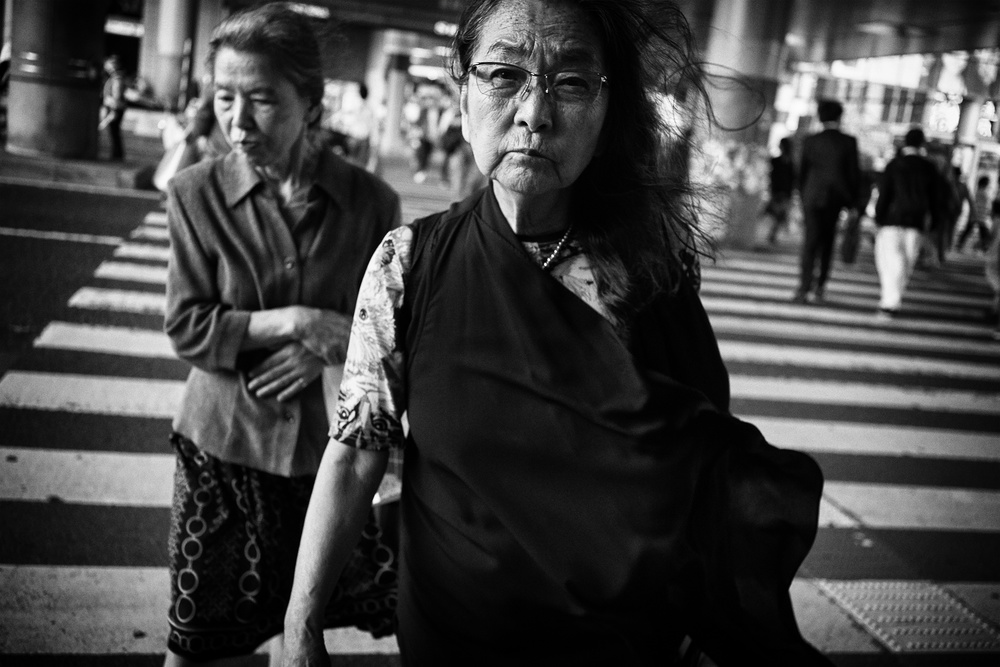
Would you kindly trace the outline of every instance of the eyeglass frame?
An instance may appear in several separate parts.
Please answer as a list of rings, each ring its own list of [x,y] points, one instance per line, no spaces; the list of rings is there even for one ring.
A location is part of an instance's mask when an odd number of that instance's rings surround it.
[[[596,94],[586,104],[593,104],[600,96],[604,88],[610,85],[608,77],[599,71],[583,69],[574,69],[560,70],[543,73],[536,73],[518,65],[499,61],[481,61],[469,64],[467,71],[477,79],[477,88],[485,95],[499,99],[514,99],[519,97],[524,100],[531,88],[530,81],[539,77],[544,83],[543,94],[552,96],[549,77],[567,72],[598,75],[600,84]],[[508,67],[524,72],[528,75],[528,80],[521,89],[508,97],[492,94],[496,89],[491,87],[484,91],[481,86],[484,82],[475,74],[474,70],[483,65],[494,65]],[[558,102],[557,98],[553,97],[554,101]]]

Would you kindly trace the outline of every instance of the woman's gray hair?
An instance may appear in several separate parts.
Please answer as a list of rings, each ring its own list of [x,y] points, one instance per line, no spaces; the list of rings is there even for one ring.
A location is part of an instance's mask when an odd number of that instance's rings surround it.
[[[627,315],[663,289],[676,288],[687,265],[698,260],[695,238],[704,238],[696,225],[688,163],[692,140],[691,130],[666,123],[660,105],[667,94],[680,106],[704,110],[705,95],[702,70],[694,55],[693,37],[686,18],[674,2],[667,0],[544,0],[576,6],[588,18],[603,47],[609,105],[604,126],[604,151],[594,158],[577,182],[577,228],[585,227],[585,241],[592,256],[598,283],[608,300]],[[471,0],[461,17],[453,45],[452,76],[459,85],[467,84],[470,64],[481,39],[484,24],[506,0]]]
[[[275,2],[240,11],[225,19],[215,28],[209,42],[209,52],[206,60],[209,72],[213,72],[215,60],[219,51],[224,48],[263,55],[267,57],[280,74],[290,81],[298,93],[315,105],[322,104],[325,81],[320,47],[310,19],[281,2]]]

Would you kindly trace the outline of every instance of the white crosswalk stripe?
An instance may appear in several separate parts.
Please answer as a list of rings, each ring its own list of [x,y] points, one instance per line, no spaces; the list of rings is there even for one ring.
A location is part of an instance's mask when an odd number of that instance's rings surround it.
[[[168,418],[172,417],[180,403],[184,385],[182,381],[114,377],[44,372],[12,371],[0,378],[0,406],[83,413]]]
[[[764,274],[750,274],[730,268],[718,269],[707,268],[703,272],[703,278],[711,284],[713,291],[721,293],[739,293],[752,286],[751,292],[763,298],[772,297],[779,298],[788,296],[793,292],[798,279]],[[879,296],[879,284],[867,283],[842,283],[837,285],[836,290],[828,293],[829,299],[852,304],[866,304]],[[987,295],[977,296],[934,291],[921,294],[921,300],[938,305],[958,306],[981,309],[989,306],[990,300]]]
[[[747,324],[748,331],[752,331],[758,318],[765,321],[775,318],[785,318],[802,322],[849,325],[864,328],[884,329],[901,332],[940,335],[965,336],[986,341],[991,339],[989,330],[982,324],[918,317],[893,319],[887,322],[880,322],[875,318],[876,300],[860,302],[869,308],[864,312],[844,311],[832,305],[804,307],[786,302],[791,292],[770,291],[770,298],[778,298],[778,302],[752,299],[758,295],[752,290],[744,290],[743,296],[721,297],[706,293],[702,295],[702,302],[711,315],[719,313],[731,316],[740,316],[752,318]],[[975,321],[982,320],[982,312],[977,312],[970,318],[969,313],[963,311],[964,316]],[[959,314],[946,310],[942,313],[957,318]],[[1000,352],[1000,343],[996,348]]]
[[[161,293],[89,287],[80,288],[70,299],[68,303],[71,307],[94,310],[100,310],[161,315],[165,314],[166,302],[166,295]]]
[[[752,422],[768,440],[778,446],[812,452],[824,452],[850,454],[861,457],[870,456],[919,457],[934,459],[978,460],[1000,462],[1000,438],[997,434],[941,429],[919,428],[896,425],[865,424],[831,421],[813,421],[800,419],[753,416]]]
[[[166,262],[169,260],[170,251],[169,247],[159,245],[136,243],[124,243],[115,249],[114,256],[120,258],[134,259],[155,260]]]
[[[873,317],[879,287],[868,257],[852,268],[837,267],[824,305],[789,304],[798,269],[792,253],[765,256],[728,251],[717,265],[704,267],[703,299],[730,370],[732,395],[746,413],[737,415],[757,426],[771,443],[812,453],[824,468],[826,478],[820,512],[821,537],[847,534],[860,549],[879,550],[882,531],[920,541],[940,534],[992,544],[1000,532],[1000,482],[968,481],[951,471],[995,470],[1000,458],[1000,408],[1000,348],[982,314],[990,300],[970,263],[950,269],[952,293],[930,273],[914,279],[903,316],[885,323]],[[165,644],[166,570],[141,564],[117,563],[113,565],[0,563],[0,663],[4,654],[113,656],[162,654]],[[174,458],[169,452],[139,453],[115,448],[97,451],[74,447],[72,432],[64,443],[0,440],[0,505],[21,503],[50,510],[166,512],[171,505]],[[48,324],[33,344],[39,355],[68,350],[80,360],[103,354],[154,367],[172,359],[183,369],[162,331],[95,323],[104,314],[164,314],[167,252],[166,215],[156,210],[97,268],[94,279],[135,283],[134,289],[113,289],[96,284],[83,285],[70,299],[71,314]],[[94,360],[84,368],[16,367],[0,377],[0,413],[36,410],[56,416],[100,416],[170,420],[179,402],[184,382],[164,377],[121,377],[95,370]],[[790,589],[803,634],[824,652],[874,658],[883,651],[873,629],[828,591],[845,574],[803,571]],[[993,595],[999,582],[979,574],[976,579],[938,578],[934,584],[995,624],[1000,621]],[[373,655],[398,653],[395,639],[376,640],[353,629],[326,633],[330,654]],[[874,586],[912,578],[912,572],[878,573],[855,577]],[[808,416],[818,408],[835,411],[835,420]],[[948,424],[930,425],[926,415],[941,416]],[[85,322],[72,322],[72,313],[83,313]],[[882,424],[880,414],[895,415]]]
[[[721,341],[720,350],[727,362],[770,364],[828,369],[851,370],[862,372],[903,373],[953,378],[962,378],[1000,381],[1000,367],[986,366],[979,363],[922,359],[910,355],[816,349],[811,347],[798,347],[790,345],[745,343],[733,341]]]
[[[801,403],[947,411],[989,414],[1000,414],[1000,395],[968,391],[903,387],[886,384],[803,380],[799,379],[731,375],[730,380],[732,397]]]
[[[143,329],[79,324],[64,322],[49,323],[33,343],[37,347],[154,358],[177,358],[168,337],[162,332]]]
[[[0,447],[0,472],[0,500],[47,501],[56,498],[64,502],[97,505],[116,505],[146,507],[171,507],[174,456],[168,455],[28,449]],[[907,528],[955,528],[1000,533],[1000,492],[992,492],[942,488],[932,489],[886,484],[827,482],[824,489],[825,503],[821,524]]]
[[[168,230],[164,227],[152,225],[138,227],[129,237],[133,240],[142,240],[165,241],[169,240],[169,235]]]
[[[1000,342],[983,337],[981,328],[972,329],[981,339],[950,337],[944,333],[868,328],[834,323],[821,323],[814,321],[800,321],[749,319],[744,316],[714,313],[710,319],[717,335],[730,336],[774,337],[802,342],[822,343],[833,346],[851,345],[869,347],[876,346],[902,354],[913,352],[995,356],[1000,353]],[[864,321],[870,324],[872,319],[865,316]]]
[[[142,264],[113,261],[105,261],[95,271],[95,277],[109,279],[165,285],[167,277],[167,270],[165,266],[154,266]]]

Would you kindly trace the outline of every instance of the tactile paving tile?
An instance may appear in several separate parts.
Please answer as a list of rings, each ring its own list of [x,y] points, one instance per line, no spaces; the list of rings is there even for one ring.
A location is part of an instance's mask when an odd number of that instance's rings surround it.
[[[987,653],[1000,652],[1000,632],[948,592],[930,582],[910,581],[845,581],[815,580],[818,585],[891,651],[897,653]]]

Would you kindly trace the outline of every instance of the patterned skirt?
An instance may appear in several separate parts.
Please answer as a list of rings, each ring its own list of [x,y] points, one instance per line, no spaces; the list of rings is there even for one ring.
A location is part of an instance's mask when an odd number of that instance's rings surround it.
[[[171,582],[168,646],[173,653],[198,661],[246,655],[282,631],[306,509],[314,481],[313,477],[286,478],[218,460],[175,432],[170,439],[177,455],[170,534],[168,544]],[[379,637],[393,634],[397,592],[398,502],[374,507],[362,536],[342,574],[326,611],[327,628],[353,626]]]

